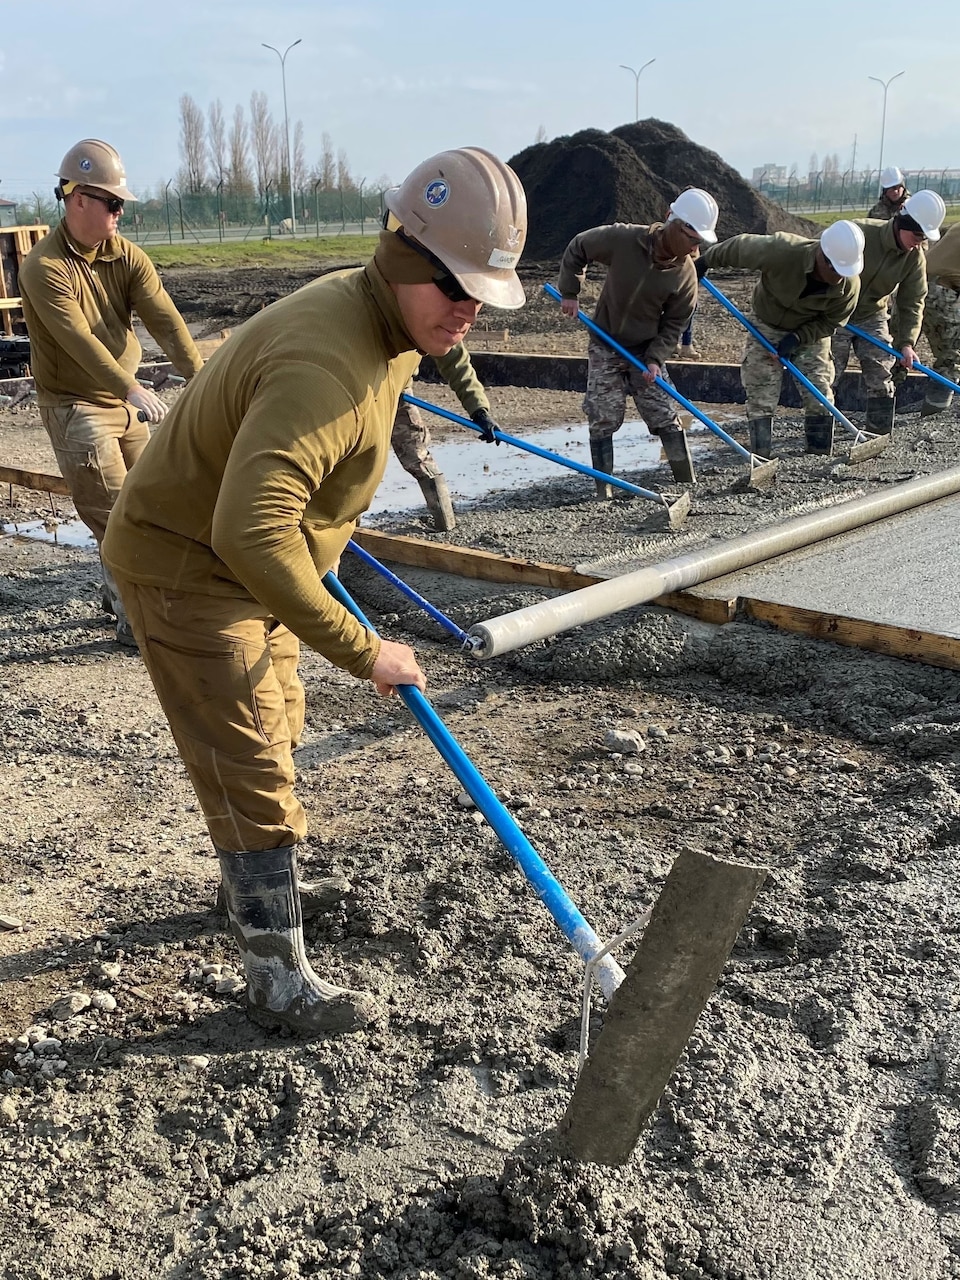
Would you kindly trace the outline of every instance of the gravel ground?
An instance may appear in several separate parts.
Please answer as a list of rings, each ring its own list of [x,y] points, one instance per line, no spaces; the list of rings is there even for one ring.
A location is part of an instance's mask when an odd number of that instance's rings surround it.
[[[381,1027],[310,1045],[256,1028],[243,1017],[234,946],[212,908],[217,869],[168,731],[138,658],[116,648],[100,610],[96,557],[84,551],[1,536],[0,916],[0,1160],[3,1273],[19,1280],[343,1276],[428,1280],[682,1277],[686,1280],[926,1280],[960,1275],[960,872],[960,675],[734,623],[717,629],[647,606],[483,664],[471,660],[378,578],[346,560],[343,579],[383,632],[417,646],[440,714],[600,935],[613,936],[654,901],[677,850],[685,846],[758,862],[771,870],[706,1010],[630,1164],[615,1170],[556,1159],[539,1142],[563,1114],[576,1078],[582,966],[527,883],[402,707],[305,654],[308,730],[297,760],[312,831],[303,851],[310,874],[344,873],[353,887],[343,903],[308,926],[309,954],[331,979],[378,992],[390,1014]],[[956,418],[902,419],[893,450],[860,467],[802,455],[795,415],[777,422],[785,457],[773,492],[739,492],[727,454],[707,454],[688,526],[670,535],[653,504],[593,501],[589,483],[572,476],[491,496],[462,511],[452,542],[567,565],[628,556],[642,563],[954,463]],[[530,603],[545,593],[400,571],[462,625]],[[497,390],[497,414],[509,428],[579,419],[577,396]],[[0,411],[0,460],[53,470],[34,409]],[[52,515],[47,499],[15,489],[4,522]],[[641,750],[629,756],[604,750],[608,730],[634,731]],[[390,520],[392,532],[425,534],[414,514]],[[663,468],[627,478],[658,487],[669,478]]]

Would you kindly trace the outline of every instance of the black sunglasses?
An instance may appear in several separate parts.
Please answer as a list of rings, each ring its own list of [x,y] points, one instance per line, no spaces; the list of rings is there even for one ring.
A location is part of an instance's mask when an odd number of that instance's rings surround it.
[[[107,207],[109,213],[114,214],[122,213],[124,208],[124,200],[115,196],[107,197],[101,196],[89,191],[80,191],[85,198],[93,199],[103,204]]]
[[[404,233],[401,228],[394,233],[406,244],[438,270],[432,282],[449,300],[455,303],[470,302],[476,301],[471,294],[465,291],[460,283],[448,270],[443,262],[423,246]]]

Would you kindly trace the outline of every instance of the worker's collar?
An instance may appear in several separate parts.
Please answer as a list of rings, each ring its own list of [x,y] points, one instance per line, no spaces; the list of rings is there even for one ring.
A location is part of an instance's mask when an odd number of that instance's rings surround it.
[[[392,359],[401,353],[417,350],[416,345],[405,328],[396,295],[374,259],[370,259],[363,270],[372,292],[374,300],[383,318],[384,326],[384,340],[388,353],[388,358]]]
[[[91,265],[97,260],[108,261],[114,261],[122,256],[122,248],[119,236],[111,237],[95,246],[87,246],[80,243],[70,232],[65,219],[62,219],[57,228],[57,233],[64,249]]]

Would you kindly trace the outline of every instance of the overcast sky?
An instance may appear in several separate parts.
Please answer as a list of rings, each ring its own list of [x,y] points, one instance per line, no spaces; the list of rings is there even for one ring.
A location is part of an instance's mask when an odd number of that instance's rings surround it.
[[[151,188],[178,172],[179,95],[188,93],[204,108],[219,97],[227,117],[256,90],[267,92],[275,120],[283,121],[280,61],[261,41],[283,48],[301,38],[285,62],[289,118],[303,120],[308,166],[318,160],[324,130],[347,155],[355,178],[401,177],[420,160],[447,147],[479,144],[507,158],[534,141],[541,125],[549,139],[587,127],[610,129],[634,118],[635,79],[619,63],[640,67],[654,57],[639,79],[639,112],[673,122],[743,172],[772,160],[806,171],[810,154],[836,152],[847,169],[857,137],[857,167],[878,164],[883,91],[869,76],[887,79],[903,69],[888,93],[885,162],[908,168],[960,167],[960,2],[928,0],[921,7],[890,0],[806,0],[802,7],[761,0],[577,3],[568,0],[475,0],[471,3],[292,0],[137,0],[101,10],[75,0],[46,0],[23,7],[8,2],[0,58],[0,196],[10,198],[49,188],[65,149],[84,136],[100,136],[120,149],[132,187]]]

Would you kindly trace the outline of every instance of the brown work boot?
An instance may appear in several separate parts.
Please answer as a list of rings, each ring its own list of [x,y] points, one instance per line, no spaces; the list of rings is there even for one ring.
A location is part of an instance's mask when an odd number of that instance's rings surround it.
[[[680,345],[677,349],[677,353],[675,358],[687,361],[702,361],[703,355],[695,345],[691,344]]]
[[[229,923],[242,957],[247,984],[247,1012],[254,1021],[269,1026],[284,1025],[307,1037],[348,1032],[365,1027],[382,1016],[376,1001],[367,994],[340,988],[321,979],[312,969],[304,948],[300,899],[297,890],[295,847],[288,846],[268,851],[219,852],[221,870]]]

